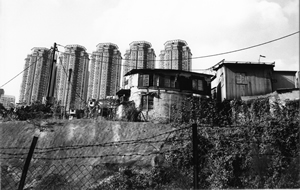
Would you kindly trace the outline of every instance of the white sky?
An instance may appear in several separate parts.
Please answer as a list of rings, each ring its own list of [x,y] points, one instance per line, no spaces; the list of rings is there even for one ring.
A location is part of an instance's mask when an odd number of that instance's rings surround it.
[[[50,48],[55,42],[62,45],[77,44],[84,46],[89,53],[95,51],[98,43],[110,42],[116,44],[123,55],[131,42],[141,40],[150,42],[155,51],[158,60],[159,52],[164,49],[164,43],[169,40],[178,39],[186,40],[194,57],[215,54],[247,47],[268,41],[299,31],[299,0],[0,0],[0,87],[24,69],[25,59],[33,47],[43,47]],[[266,62],[275,62],[275,70],[299,70],[299,33],[288,38],[255,48],[235,53],[207,58],[192,60],[192,67],[196,73],[198,69],[209,68],[223,59],[230,61],[258,61],[259,55],[263,55],[267,57],[260,60]],[[22,74],[3,87],[6,95],[15,95],[18,103]],[[64,51],[62,47],[58,47],[60,51]]]

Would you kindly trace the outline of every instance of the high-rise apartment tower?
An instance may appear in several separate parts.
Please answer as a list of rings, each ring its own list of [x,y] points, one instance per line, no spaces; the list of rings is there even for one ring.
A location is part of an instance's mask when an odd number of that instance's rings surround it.
[[[110,43],[99,43],[96,47],[98,48],[93,52],[91,58],[90,71],[89,78],[88,95],[88,99],[104,99],[110,96],[115,96],[117,91],[120,89],[121,65],[122,57],[117,45]]]
[[[21,85],[20,92],[19,102],[22,103],[26,104],[30,104],[37,101],[42,102],[43,98],[47,96],[47,89],[49,81],[50,73],[50,65],[51,57],[50,59],[51,54],[49,49],[41,47],[34,47],[36,48],[32,48],[32,53],[28,55],[26,59],[25,58],[25,63],[23,77]]]
[[[171,69],[178,70],[191,71],[192,60],[191,62],[192,55],[191,51],[187,44],[184,40],[169,40],[171,41],[167,41],[164,45],[166,50],[162,50],[159,56],[160,57],[159,66],[160,69]]]
[[[130,45],[130,49],[125,51],[127,52],[124,55],[124,56],[123,75],[124,75],[128,72],[133,69],[147,69],[145,68],[154,69],[155,67],[155,59],[156,57],[155,52],[153,48],[151,48],[151,43],[144,41],[133,41]],[[123,84],[124,86],[124,82],[123,80]]]
[[[86,48],[80,45],[67,45],[64,52],[59,56],[59,61],[58,59],[57,63],[56,88],[54,92],[54,95],[61,106],[64,106],[65,110],[68,111],[71,109],[84,109],[86,105],[87,101],[88,74],[88,69],[89,57],[87,51],[86,53]]]

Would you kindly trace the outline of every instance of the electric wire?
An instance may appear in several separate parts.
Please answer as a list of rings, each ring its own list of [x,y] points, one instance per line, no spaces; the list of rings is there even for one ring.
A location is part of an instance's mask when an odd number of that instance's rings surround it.
[[[199,59],[217,56],[233,53],[250,49],[264,45],[277,41],[281,40],[288,37],[292,36],[300,32],[298,31],[293,33],[292,33],[279,38],[278,38],[265,42],[251,46],[246,47],[235,50],[219,53],[209,55],[199,56],[188,58],[185,60],[195,59]],[[128,64],[124,63],[119,65],[121,66],[129,68],[134,68],[138,69],[140,68],[134,65],[130,65],[130,62]],[[213,66],[212,67],[205,69],[192,69],[192,71],[202,71],[206,72],[211,71],[211,70]],[[178,59],[170,58],[172,59],[167,59],[159,60],[159,62],[170,61],[175,61],[180,60],[182,59]],[[124,59],[121,57],[122,60],[126,61],[138,61],[140,60],[127,58]],[[69,47],[59,44],[56,45],[69,49],[73,49],[70,47]],[[147,59],[147,61],[151,62],[155,62],[157,60],[151,60]],[[85,52],[88,54],[93,56],[94,54],[95,53],[91,53]],[[100,57],[107,58],[111,58],[108,56],[103,56],[103,55]],[[108,65],[108,61],[103,63],[107,63]],[[114,64],[113,62],[112,64]],[[117,65],[116,63],[115,65]]]
[[[235,50],[219,53],[208,55],[203,56],[193,57],[193,59],[197,59],[211,57],[227,54],[233,53],[246,50],[249,49],[250,49],[264,45],[277,41],[281,40],[288,37],[292,36],[300,32],[298,31],[293,33],[292,33],[279,38],[258,44],[243,48],[242,48]]]
[[[255,45],[239,49],[225,52],[213,54],[209,55],[199,56],[188,58],[189,59],[198,59],[211,57],[233,53],[249,49],[257,47],[271,43],[289,37],[298,33],[300,32],[298,31],[293,33],[292,33],[279,38],[262,43]],[[32,64],[26,68],[11,79],[5,83],[0,87],[1,88],[13,80],[21,74],[31,66]],[[168,61],[175,60],[177,59],[165,59],[162,61]],[[65,48],[69,48],[68,47],[58,44],[57,45]],[[206,70],[210,70],[211,68],[207,69],[203,69]],[[129,59],[123,59],[125,60],[131,60]],[[91,54],[93,53],[89,53],[87,54]],[[134,60],[136,59],[131,59]],[[124,58],[120,58],[122,59]],[[161,61],[163,60],[159,60]]]
[[[38,61],[42,58],[44,57],[42,56],[40,56],[39,59],[34,62],[33,62],[22,71],[15,76],[0,87],[1,88],[13,80],[28,69]],[[47,50],[45,50],[49,52],[51,49]]]
[[[223,55],[237,52],[242,51],[249,49],[250,49],[264,45],[277,41],[281,40],[288,37],[292,36],[300,32],[298,31],[293,33],[292,33],[275,39],[261,43],[254,45],[243,48],[238,49],[224,52],[212,54],[209,55],[199,56],[188,58],[186,59],[199,59],[211,57]],[[124,58],[126,59],[120,58],[126,61],[136,61],[136,59],[132,59]],[[175,59],[171,58],[173,59],[169,59],[159,60],[160,61],[166,61],[177,60],[181,60],[179,59]],[[66,48],[71,49],[73,49],[72,48],[59,44],[56,45]],[[94,55],[93,53],[89,53],[85,52],[90,55]],[[101,57],[109,58],[109,56],[103,56]],[[157,61],[155,60],[147,60],[150,61]]]

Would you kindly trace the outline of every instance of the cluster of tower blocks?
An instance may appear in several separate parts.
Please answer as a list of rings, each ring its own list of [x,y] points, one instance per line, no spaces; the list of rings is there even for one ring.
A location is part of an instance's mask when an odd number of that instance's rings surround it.
[[[135,41],[130,43],[130,47],[125,53],[123,59],[117,45],[112,43],[99,43],[95,52],[88,54],[85,47],[80,45],[69,45],[65,46],[64,52],[59,52],[56,57],[56,64],[54,65],[52,77],[54,81],[54,98],[56,102],[68,109],[80,109],[84,107],[87,101],[94,99],[104,99],[108,97],[113,97],[124,85],[123,76],[133,69],[171,69],[176,70],[191,71],[191,51],[187,44],[184,40],[170,40],[165,43],[165,49],[160,51],[158,63],[156,67],[156,54],[152,47],[151,43],[144,41]],[[52,60],[52,51],[46,48],[37,47],[32,49],[32,53],[26,56],[24,68],[28,68],[24,72],[20,92],[19,102],[27,105],[36,102],[44,102],[48,88],[51,68],[50,67]]]

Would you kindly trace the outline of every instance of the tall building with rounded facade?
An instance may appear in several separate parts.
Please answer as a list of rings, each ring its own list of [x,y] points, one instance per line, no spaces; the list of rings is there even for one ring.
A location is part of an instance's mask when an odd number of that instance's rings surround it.
[[[57,66],[56,81],[56,87],[54,95],[63,107],[64,106],[67,111],[70,109],[82,109],[86,106],[87,98],[88,76],[88,71],[89,57],[87,51],[86,53],[86,48],[80,45],[67,45],[64,52],[60,55]]]
[[[124,75],[128,72],[133,69],[154,69],[155,67],[155,61],[156,57],[154,49],[150,47],[152,47],[151,43],[150,43],[146,41],[133,41],[130,45],[130,49],[125,51],[127,52],[124,55],[124,56],[123,75]],[[123,82],[123,87],[124,85],[124,80]]]
[[[51,53],[50,53],[49,49],[42,47],[35,47],[33,48],[32,49],[32,53],[28,55],[25,59],[24,71],[21,85],[20,92],[19,102],[22,103],[26,104],[30,104],[37,101],[42,102],[44,96],[45,97],[46,97],[50,74],[50,57]]]
[[[118,51],[118,46],[112,43],[100,43],[96,46],[97,50],[92,53],[91,58],[90,71],[89,78],[88,95],[88,99],[104,99],[110,96],[115,96],[117,91],[120,89],[121,65],[122,58],[119,49]]]
[[[186,42],[186,41],[177,39],[179,40],[172,40],[168,41],[164,44],[165,48],[165,49],[161,51],[159,57],[160,57],[159,66],[160,69],[171,69],[178,70],[191,71],[192,59],[191,61],[192,55],[191,51]]]

